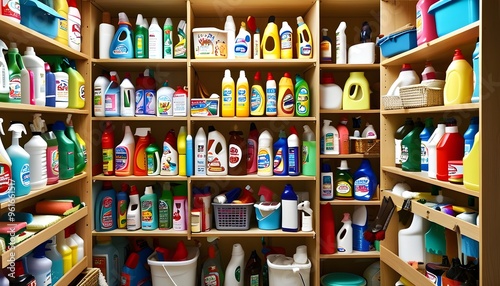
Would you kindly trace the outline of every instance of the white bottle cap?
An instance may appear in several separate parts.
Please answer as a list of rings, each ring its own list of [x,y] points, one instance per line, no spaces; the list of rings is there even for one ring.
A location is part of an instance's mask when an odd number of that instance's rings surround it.
[[[296,252],[293,257],[294,262],[298,264],[306,264],[308,259],[307,258],[307,246],[305,245],[301,245],[296,248]]]
[[[338,169],[343,170],[347,170],[349,169],[348,165],[347,160],[341,160],[341,164],[339,168],[338,166]]]
[[[242,78],[246,77],[245,71],[244,70],[240,70],[240,78]]]
[[[153,194],[153,191],[152,186],[147,186],[145,189],[145,194]]]

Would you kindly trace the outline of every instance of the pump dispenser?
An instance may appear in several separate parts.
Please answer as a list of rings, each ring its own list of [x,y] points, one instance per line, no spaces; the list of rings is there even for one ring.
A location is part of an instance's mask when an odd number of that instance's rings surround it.
[[[263,59],[280,59],[280,38],[278,30],[278,27],[275,22],[275,16],[269,16],[268,23],[264,31],[261,43],[261,48],[263,56]]]
[[[34,249],[32,254],[28,257],[27,264],[28,268],[28,272],[34,276],[36,280],[36,285],[52,285],[52,278],[51,273],[52,261],[45,256],[45,247],[48,242],[43,242]]]
[[[134,57],[134,46],[133,35],[130,22],[127,16],[124,12],[120,12],[119,15],[118,28],[115,34],[111,43],[109,52],[110,58],[125,58],[129,59]]]
[[[14,184],[14,188],[16,197],[23,196],[29,194],[31,190],[30,175],[30,167],[29,163],[30,159],[30,155],[19,145],[19,140],[22,136],[22,133],[26,134],[26,129],[22,123],[14,123],[9,127],[8,131],[12,131],[12,144],[6,151],[8,155],[12,161],[12,171]]]

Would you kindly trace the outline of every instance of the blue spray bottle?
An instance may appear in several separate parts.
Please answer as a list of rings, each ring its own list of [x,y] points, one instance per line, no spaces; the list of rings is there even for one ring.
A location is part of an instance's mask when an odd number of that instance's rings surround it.
[[[119,20],[118,24],[119,26],[115,34],[111,43],[109,52],[110,58],[126,58],[131,59],[134,55],[133,34],[131,28],[131,24],[127,16],[124,12],[119,12]]]
[[[359,200],[366,201],[371,200],[376,189],[378,184],[377,178],[371,167],[370,161],[367,159],[363,159],[361,164],[357,171],[353,174],[354,186],[354,199]]]
[[[47,249],[45,249],[45,256],[51,260],[52,262],[51,273],[52,279],[52,283],[55,284],[61,279],[64,274],[63,267],[63,263],[62,256],[58,250],[57,251],[56,242],[56,236],[54,236],[49,240],[47,242]]]
[[[14,182],[14,189],[16,197],[23,196],[29,194],[31,190],[30,173],[30,167],[29,163],[30,157],[29,153],[24,150],[19,144],[19,140],[22,136],[22,133],[26,134],[26,130],[23,124],[15,122],[9,127],[8,131],[12,131],[12,145],[6,150],[8,155],[12,161],[12,178]]]
[[[273,175],[284,176],[288,175],[288,150],[287,139],[285,131],[281,130],[279,135],[279,139],[275,142],[273,146],[273,150],[275,150],[274,158],[274,162]]]

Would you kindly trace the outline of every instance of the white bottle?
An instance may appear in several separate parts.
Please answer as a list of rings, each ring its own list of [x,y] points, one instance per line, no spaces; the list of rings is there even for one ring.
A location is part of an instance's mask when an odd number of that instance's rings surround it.
[[[235,45],[235,38],[236,28],[233,17],[229,14],[226,18],[226,23],[225,21],[224,29],[227,33],[227,59],[235,59],[235,49],[234,51]]]
[[[109,59],[109,49],[115,33],[115,29],[114,25],[110,24],[111,22],[111,16],[109,12],[103,12],[102,18],[102,22],[99,26],[99,58],[102,59]]]
[[[422,262],[426,262],[425,234],[429,228],[429,221],[415,214],[414,215],[410,227],[403,229],[398,232],[398,255],[404,262],[413,261]]]
[[[377,137],[377,135],[372,124],[367,123],[365,128],[362,133],[362,138],[376,139]]]
[[[235,38],[234,46],[234,50],[235,58],[250,59],[251,57],[251,37],[250,33],[246,30],[246,26],[245,22],[241,22],[241,24],[240,29],[238,34]]]
[[[266,130],[260,134],[258,142],[257,169],[257,175],[262,176],[273,176],[273,139],[270,133]]]
[[[58,65],[56,65],[54,74],[56,81],[56,108],[68,108],[69,90],[69,76],[66,72],[62,71],[62,68]],[[108,85],[104,86],[101,93],[102,95],[101,99],[102,107],[102,112],[104,112],[104,105],[105,93],[106,89],[109,84],[108,80]]]
[[[341,253],[352,253],[353,251],[353,237],[352,222],[349,213],[344,213],[344,216],[342,220],[343,225],[340,229],[337,234],[337,251]]]
[[[169,116],[173,116],[173,96],[175,92],[176,91],[172,88],[168,86],[168,80],[166,80],[163,85],[157,92],[157,115],[158,117]]]
[[[293,31],[287,21],[283,21],[282,26],[279,32],[280,38],[280,58],[283,59],[292,59],[293,55]]]
[[[164,59],[173,59],[173,48],[174,50],[173,43],[173,24],[171,18],[167,18],[165,21],[163,28],[163,37],[164,35],[163,42],[163,55]]]
[[[277,87],[276,82],[273,77],[272,73],[268,72],[268,78],[267,76],[265,95],[266,93],[266,107],[265,112],[266,116],[276,116],[277,114]]]
[[[105,115],[105,103],[104,101],[106,88],[108,87],[110,82],[108,78],[104,76],[100,75],[102,76],[98,76],[94,82],[93,96],[94,96],[93,100],[94,106],[94,116],[99,117],[104,117]],[[56,99],[57,97],[57,90],[56,92]],[[56,78],[56,83],[57,81],[57,76]],[[67,100],[66,102],[66,107],[67,105]]]
[[[345,32],[346,28],[346,23],[342,21],[339,25],[336,31],[336,64],[346,64],[347,62],[347,56],[346,58],[347,51],[346,36]]]
[[[324,124],[322,128],[321,147],[321,153],[324,154],[340,154],[339,143],[339,135],[337,129],[333,126],[329,125],[331,124],[331,120],[324,119],[323,122]]]
[[[81,51],[81,15],[79,10],[77,7],[75,0],[68,0],[68,46],[73,49],[79,52]]]
[[[194,145],[194,153],[195,151],[194,160],[194,175],[197,176],[205,176],[206,174],[206,156],[207,138],[204,130],[203,127],[200,127],[197,132],[195,136]]]
[[[281,225],[282,231],[291,232],[296,232],[299,230],[298,211],[298,198],[297,194],[293,190],[292,185],[286,184],[283,191],[281,195],[282,214]]]
[[[228,171],[228,161],[227,144],[225,139],[223,135],[212,126],[209,126],[209,129],[207,143],[208,148],[207,151],[207,175],[227,175]]]
[[[446,125],[442,123],[441,123],[437,125],[437,126],[430,138],[429,138],[427,146],[428,146],[428,174],[429,178],[431,178],[436,179],[437,169],[437,148],[436,150],[437,145],[445,133]]]
[[[152,59],[159,59],[163,58],[163,31],[161,27],[160,27],[156,18],[154,16],[149,27],[148,32],[149,36],[148,37],[149,58]]]
[[[253,36],[253,48],[252,52],[253,56],[253,59],[261,59],[260,40],[261,42],[260,35],[260,31],[257,27],[255,34]]]
[[[320,109],[338,110],[342,110],[342,98],[343,92],[341,87],[334,83],[334,79],[332,73],[323,72],[321,79],[320,88]]]
[[[8,67],[4,56],[4,50],[7,51],[8,49],[6,44],[1,40],[0,41],[0,52],[2,56],[0,56],[0,94],[8,95],[9,93],[9,76]]]
[[[322,164],[321,175],[320,173],[321,179],[321,191],[320,196],[321,200],[333,200],[334,198],[334,177],[330,165],[326,164]]]
[[[71,248],[72,254],[72,266],[75,266],[78,262],[78,245],[76,241],[72,238],[68,231],[69,231],[69,229],[65,229],[65,237],[66,235],[65,241],[67,245]]]
[[[244,274],[245,266],[244,262],[245,254],[243,249],[240,244],[237,243],[233,245],[231,258],[225,272],[224,286],[244,286]]]
[[[133,84],[130,80],[127,75],[126,75],[120,85],[120,96],[122,97],[120,101],[120,116],[125,117],[134,117],[135,113],[135,88]]]
[[[418,75],[412,68],[410,64],[403,64],[400,73],[398,77],[391,86],[388,92],[387,91],[387,95],[399,95],[399,88],[402,87],[406,86],[420,83],[420,79]]]
[[[77,261],[80,262],[85,257],[84,244],[85,244],[84,241],[78,234],[74,233],[69,236],[76,242],[77,246]]]
[[[29,164],[30,166],[30,177],[31,189],[34,190],[42,188],[47,185],[47,170],[46,161],[47,143],[40,135],[42,130],[43,124],[43,120],[40,119],[41,114],[35,114],[32,126],[32,131],[33,135],[31,139],[23,146],[26,151],[30,156]]]
[[[127,212],[127,230],[131,231],[133,230],[137,230],[141,228],[141,223],[140,202],[139,195],[137,191],[136,185],[132,185],[131,188],[129,198],[129,204]]]
[[[29,255],[27,261],[27,272],[32,275],[33,275],[36,281],[35,285],[49,286],[52,285],[51,269],[52,265],[52,261],[45,256],[45,242],[36,247],[32,254]]]
[[[45,65],[43,60],[36,55],[33,47],[26,47],[25,53],[22,57],[24,65],[26,69],[31,70],[34,74],[34,81],[35,101],[35,105],[40,106],[45,106],[46,97],[45,90]],[[56,101],[57,99],[57,93],[56,95]]]
[[[312,217],[313,211],[310,206],[310,202],[306,200],[298,204],[298,211],[302,211],[301,222],[301,231],[305,232],[309,232],[313,230],[313,229]]]

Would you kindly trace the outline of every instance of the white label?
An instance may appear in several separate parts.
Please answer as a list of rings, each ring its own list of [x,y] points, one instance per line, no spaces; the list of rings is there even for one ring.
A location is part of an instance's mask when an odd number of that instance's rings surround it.
[[[281,201],[282,205],[282,228],[295,229],[299,228],[298,227],[298,218],[297,205],[297,201],[295,200],[283,200]]]
[[[398,139],[395,139],[395,164],[401,164],[401,159],[400,161],[401,153],[401,144],[402,140]]]
[[[242,159],[242,151],[240,147],[238,145],[234,144],[230,144],[229,147],[229,166],[230,168],[234,168],[238,166],[240,163]]]

